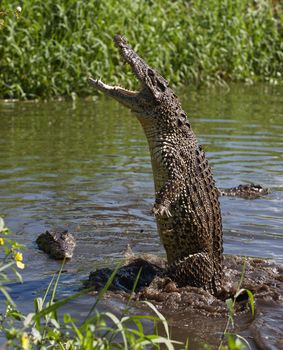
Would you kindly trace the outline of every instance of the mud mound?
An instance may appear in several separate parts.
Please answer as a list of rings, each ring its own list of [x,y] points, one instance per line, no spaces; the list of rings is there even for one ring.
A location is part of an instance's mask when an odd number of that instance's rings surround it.
[[[132,290],[140,270],[140,276],[135,291],[134,300],[139,301],[144,300],[148,300],[155,304],[159,309],[169,313],[184,312],[194,310],[209,316],[219,316],[227,313],[227,306],[225,300],[234,296],[237,290],[244,270],[244,277],[242,281],[241,288],[248,289],[252,292],[256,300],[261,299],[276,302],[282,300],[283,294],[283,268],[277,265],[273,261],[254,258],[245,258],[234,256],[226,256],[224,260],[224,276],[222,289],[218,295],[214,296],[200,288],[188,286],[183,287],[179,287],[168,277],[164,277],[165,265],[166,265],[164,260],[154,256],[133,257],[128,258],[128,263],[120,268],[118,270],[109,289],[117,294],[126,298]],[[96,290],[102,289],[114,270],[107,268],[96,270],[90,274],[89,280],[84,283],[87,288],[93,286]],[[244,292],[237,298],[236,307],[236,313],[240,313],[249,310],[248,299],[248,294]]]

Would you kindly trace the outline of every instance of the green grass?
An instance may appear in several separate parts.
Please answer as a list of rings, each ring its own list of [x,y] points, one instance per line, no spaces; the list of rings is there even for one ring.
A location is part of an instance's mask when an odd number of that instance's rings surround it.
[[[82,96],[94,93],[85,79],[89,72],[110,82],[121,82],[132,86],[132,76],[121,69],[117,51],[111,41],[115,33],[123,33],[128,37],[129,41],[148,62],[162,73],[172,84],[213,84],[228,81],[242,81],[251,82],[259,80],[275,82],[282,81],[283,41],[283,14],[282,5],[279,0],[207,0],[175,1],[168,0],[146,1],[115,0],[103,1],[97,0],[83,1],[77,0],[53,1],[25,0],[19,20],[12,13],[20,3],[13,1],[5,0],[0,3],[2,11],[0,37],[0,98],[29,98],[62,96],[74,93]],[[8,12],[7,16],[3,16],[3,11]]]
[[[34,311],[26,315],[22,313],[14,306],[8,303],[4,314],[0,314],[0,334],[5,335],[6,340],[5,345],[7,349],[21,349],[28,350],[37,349],[86,350],[96,349],[101,350],[119,349],[123,350],[132,349],[141,350],[150,348],[155,349],[162,349],[174,350],[176,344],[180,345],[183,343],[170,339],[169,328],[165,319],[152,304],[147,303],[155,315],[129,315],[129,308],[126,308],[124,314],[119,318],[111,312],[98,312],[96,309],[97,304],[101,299],[107,290],[107,287],[99,293],[87,317],[83,321],[79,321],[73,318],[69,313],[61,314],[60,307],[69,301],[89,292],[89,290],[84,290],[64,299],[55,302],[54,300],[63,265],[61,270],[58,274],[56,280],[54,276],[49,285],[43,298],[39,297],[34,299]],[[144,326],[145,321],[152,323],[152,333],[145,331]],[[162,324],[164,330],[165,336],[160,336],[157,331],[157,324]],[[182,349],[188,348],[184,343]]]

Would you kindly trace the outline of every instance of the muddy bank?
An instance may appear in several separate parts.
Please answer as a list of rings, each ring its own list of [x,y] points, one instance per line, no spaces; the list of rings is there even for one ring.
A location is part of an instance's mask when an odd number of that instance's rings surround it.
[[[109,290],[125,296],[132,291],[139,272],[140,270],[140,275],[135,288],[135,300],[150,300],[160,308],[170,312],[189,311],[187,310],[195,309],[199,312],[214,316],[220,315],[227,312],[227,308],[225,300],[234,296],[237,290],[242,279],[241,288],[250,290],[256,299],[278,302],[282,301],[283,283],[283,268],[272,261],[256,258],[246,258],[235,256],[226,256],[224,259],[224,275],[222,289],[216,297],[200,288],[188,286],[183,287],[179,287],[168,277],[164,275],[166,264],[165,260],[152,255],[146,255],[139,257],[129,257],[127,263],[118,269]],[[99,290],[104,286],[114,270],[109,268],[103,268],[90,273],[89,280],[84,283],[87,288],[93,286]],[[248,296],[244,292],[237,299],[237,312],[241,311],[247,307]],[[244,270],[244,279],[242,277]]]
[[[179,288],[170,278],[158,276],[166,269],[166,261],[152,255],[145,255],[141,257],[129,257],[127,263],[118,269],[109,290],[108,298],[120,298],[127,301],[129,298],[139,272],[140,270],[140,277],[136,285],[135,293],[132,294],[132,301],[135,307],[145,308],[141,301],[147,300],[153,303],[166,317],[172,329],[172,334],[184,341],[189,337],[193,349],[199,349],[199,340],[203,340],[216,348],[219,343],[227,322],[229,312],[227,307],[226,300],[233,297],[238,289],[244,269],[244,277],[241,284],[241,288],[250,290],[253,294],[255,299],[255,316],[251,314],[248,296],[244,291],[237,299],[235,305],[235,323],[234,332],[246,337],[253,349],[279,349],[278,344],[282,344],[283,329],[280,329],[283,316],[283,268],[272,261],[255,258],[246,258],[235,256],[224,256],[224,273],[223,286],[219,295],[214,296],[200,288],[187,286]],[[90,274],[89,280],[84,283],[86,287],[94,286],[98,290],[102,288],[112,273],[113,269],[106,268],[96,270]],[[272,333],[272,337],[267,335]]]

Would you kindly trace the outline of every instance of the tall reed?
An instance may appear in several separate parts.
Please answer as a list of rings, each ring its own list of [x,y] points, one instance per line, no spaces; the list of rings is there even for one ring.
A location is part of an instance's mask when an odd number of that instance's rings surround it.
[[[123,84],[133,85],[133,76],[121,69],[117,51],[112,44],[112,37],[117,33],[124,33],[131,43],[146,60],[174,84],[202,83],[211,84],[234,80],[250,82],[261,80],[267,80],[275,83],[282,80],[283,44],[283,8],[280,0],[206,0],[176,1],[162,0],[150,1],[110,0],[106,1],[94,0],[85,1],[77,0],[44,1],[36,0],[25,0],[20,19],[12,15],[4,17],[0,32],[0,98],[37,97],[49,97],[75,94],[82,95],[93,93],[86,80],[88,73],[114,83],[123,80]],[[16,1],[4,0],[0,6],[4,11],[14,11],[18,4]]]

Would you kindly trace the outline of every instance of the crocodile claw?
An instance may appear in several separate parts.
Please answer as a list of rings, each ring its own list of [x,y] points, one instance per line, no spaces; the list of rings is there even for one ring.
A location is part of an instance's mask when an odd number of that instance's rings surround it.
[[[156,216],[160,216],[171,217],[172,215],[169,209],[165,206],[161,204],[157,204],[155,203],[152,209],[152,213]]]

